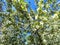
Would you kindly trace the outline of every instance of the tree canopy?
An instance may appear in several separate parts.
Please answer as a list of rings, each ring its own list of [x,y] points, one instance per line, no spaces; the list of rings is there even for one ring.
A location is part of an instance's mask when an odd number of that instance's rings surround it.
[[[52,1],[54,0],[47,0],[45,3],[44,0],[40,0],[38,3],[38,0],[35,0],[36,3],[38,7],[37,6],[37,10],[35,13],[31,8],[29,13],[27,9],[28,8],[28,4],[23,0],[6,0],[7,2],[7,13],[2,12],[0,11],[1,12],[0,15],[0,16],[2,19],[1,23],[2,23],[0,27],[0,45],[60,45],[60,10],[56,8],[60,7],[60,3],[58,3],[57,5],[56,0]],[[12,6],[14,6],[16,10],[14,10],[16,11],[12,10]]]

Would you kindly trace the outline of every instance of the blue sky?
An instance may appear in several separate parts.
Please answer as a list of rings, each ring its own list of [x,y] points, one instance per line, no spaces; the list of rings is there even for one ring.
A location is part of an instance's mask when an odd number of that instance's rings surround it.
[[[34,10],[36,10],[37,7],[34,1],[35,0],[26,0],[24,1],[28,2],[29,6]]]

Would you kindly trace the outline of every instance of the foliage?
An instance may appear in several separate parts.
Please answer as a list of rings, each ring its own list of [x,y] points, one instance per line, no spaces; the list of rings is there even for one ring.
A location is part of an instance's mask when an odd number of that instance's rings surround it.
[[[38,9],[37,7],[37,12],[35,12],[32,10],[31,9],[29,14],[27,8],[28,8],[27,5],[26,1],[25,3],[24,0],[7,0],[8,7],[7,10],[8,13],[0,13],[0,17],[2,18],[2,25],[0,29],[0,34],[1,32],[0,37],[0,45],[60,45],[60,11],[59,11],[55,8],[57,8],[56,5],[57,7],[56,2],[56,0],[52,1],[53,0],[48,0],[45,4],[43,0],[41,0],[38,2],[37,3]],[[12,5],[15,7],[16,11],[13,11],[12,9]],[[54,9],[55,10],[52,10],[50,5],[52,4]],[[27,35],[28,34],[30,35]]]

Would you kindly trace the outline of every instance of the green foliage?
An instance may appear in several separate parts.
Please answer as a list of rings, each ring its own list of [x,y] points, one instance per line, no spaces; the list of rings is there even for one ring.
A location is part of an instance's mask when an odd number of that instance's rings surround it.
[[[37,10],[37,12],[35,12],[32,10],[31,9],[29,14],[27,8],[27,3],[23,1],[25,0],[9,0],[11,1],[7,0],[8,8],[7,7],[7,12],[10,12],[8,13],[0,13],[0,17],[2,17],[2,25],[0,29],[1,34],[0,35],[0,45],[60,45],[60,11],[57,10],[52,11],[50,8],[50,4],[55,4],[52,6],[56,9],[56,3],[55,5],[56,0],[52,1],[53,0],[48,0],[45,4],[43,0],[39,0],[41,1],[37,3],[36,1],[38,7]],[[16,11],[13,11],[12,9],[12,5],[15,7]],[[31,34],[27,36],[28,33],[32,33]],[[45,10],[42,9],[45,8]]]

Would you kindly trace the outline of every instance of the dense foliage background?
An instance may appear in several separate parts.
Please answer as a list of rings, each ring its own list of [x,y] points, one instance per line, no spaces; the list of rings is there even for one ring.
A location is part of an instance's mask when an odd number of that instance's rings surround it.
[[[7,4],[7,7],[6,12],[2,11],[0,11],[0,19],[1,17],[0,26],[0,45],[60,45],[60,3],[58,2],[57,4],[57,0],[48,0],[45,2],[44,0],[40,0],[38,3],[38,0],[35,0],[35,2],[37,6],[37,10],[35,13],[30,7],[30,11],[29,13],[27,8],[30,6],[27,4],[28,3],[23,0],[6,0]],[[4,5],[2,3],[1,2],[0,6]],[[12,9],[12,5],[15,9],[15,10]],[[0,8],[1,10],[1,6]]]

